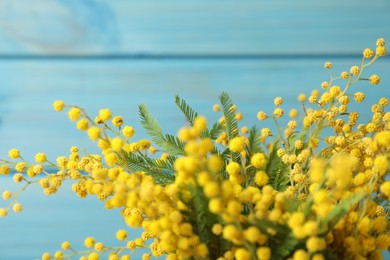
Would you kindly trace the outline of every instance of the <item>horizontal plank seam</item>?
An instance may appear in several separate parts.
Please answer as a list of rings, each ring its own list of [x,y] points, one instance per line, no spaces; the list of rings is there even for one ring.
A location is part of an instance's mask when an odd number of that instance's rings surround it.
[[[80,55],[76,55],[72,54],[68,55],[38,55],[0,54],[0,60],[32,60],[36,61],[43,60],[165,60],[163,59],[170,60],[253,60],[286,59],[332,59],[361,58],[362,54],[349,53],[345,54],[335,53],[299,53],[297,54],[229,54],[225,55],[221,54],[133,54],[126,54]]]

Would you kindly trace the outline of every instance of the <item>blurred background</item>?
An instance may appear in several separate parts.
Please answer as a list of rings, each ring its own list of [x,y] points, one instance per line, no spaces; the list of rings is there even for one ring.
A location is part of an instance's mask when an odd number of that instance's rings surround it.
[[[390,41],[390,0],[359,1],[345,0],[312,1],[218,0],[159,1],[155,0],[134,1],[130,0],[0,0],[0,158],[6,158],[9,148],[19,148],[24,158],[32,162],[36,152],[46,152],[53,161],[59,155],[67,155],[71,145],[93,152],[97,151],[93,142],[87,139],[86,134],[77,130],[66,114],[52,111],[52,102],[57,99],[83,107],[94,117],[100,108],[111,108],[115,115],[122,115],[126,123],[132,125],[138,130],[136,138],[145,137],[138,120],[137,104],[144,103],[158,119],[165,132],[175,133],[186,122],[174,104],[174,95],[179,94],[200,113],[213,120],[221,116],[212,112],[212,105],[218,101],[218,94],[227,90],[245,117],[241,125],[257,123],[256,115],[259,110],[272,112],[274,96],[283,96],[286,110],[297,105],[296,96],[302,92],[308,93],[329,78],[322,65],[329,60],[334,64],[334,73],[338,74],[354,65],[360,64],[362,50],[368,47],[375,49],[376,38],[382,37]],[[71,193],[69,185],[65,185],[55,197],[45,197],[37,186],[27,191],[18,200],[24,205],[24,212],[18,215],[12,214],[0,221],[0,259],[38,259],[43,251],[55,252],[64,240],[81,245],[85,236],[95,236],[100,242],[114,243],[115,231],[124,225],[118,213],[105,211],[102,204],[93,198],[81,200]],[[359,83],[355,88],[366,93],[365,105],[375,103],[382,96],[389,97],[390,75],[390,58],[384,57],[366,71],[366,75],[377,74],[382,77],[380,86],[371,86],[367,83]],[[19,186],[13,184],[10,178],[0,178],[0,192],[6,189],[17,190]],[[367,121],[371,114],[366,110],[355,105],[354,109],[362,112],[362,118]]]

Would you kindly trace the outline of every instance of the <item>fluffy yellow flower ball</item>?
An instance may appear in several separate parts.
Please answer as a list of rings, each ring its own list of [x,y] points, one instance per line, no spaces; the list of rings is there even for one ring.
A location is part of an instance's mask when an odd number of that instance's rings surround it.
[[[87,237],[84,241],[84,245],[88,248],[94,247],[93,246],[95,243],[95,239],[92,237]]]
[[[123,124],[123,120],[122,116],[116,116],[112,119],[112,123],[115,127],[119,127]]]
[[[242,137],[234,137],[229,143],[229,149],[233,152],[240,152],[244,151],[245,141],[246,140]]]
[[[53,107],[55,111],[62,111],[65,105],[63,101],[61,100],[57,100],[53,102]]]
[[[8,153],[9,157],[13,159],[15,159],[19,158],[20,154],[20,151],[19,150],[14,148],[15,149],[11,149]]]
[[[100,136],[100,128],[98,127],[93,127],[89,128],[87,133],[88,133],[89,138],[92,140],[97,140]]]
[[[130,138],[134,136],[135,132],[134,128],[130,126],[125,126],[122,131],[123,135],[127,138]]]
[[[262,153],[257,153],[253,155],[251,159],[251,163],[255,168],[259,169],[263,167],[266,163],[267,161],[266,156]]]
[[[77,120],[81,115],[81,111],[80,109],[76,107],[72,107],[68,112],[69,119],[73,121]]]
[[[116,234],[116,238],[121,241],[125,240],[127,237],[127,231],[125,230],[118,230]]]
[[[100,109],[99,114],[100,119],[104,121],[109,120],[112,116],[111,110],[106,108],[107,109]]]

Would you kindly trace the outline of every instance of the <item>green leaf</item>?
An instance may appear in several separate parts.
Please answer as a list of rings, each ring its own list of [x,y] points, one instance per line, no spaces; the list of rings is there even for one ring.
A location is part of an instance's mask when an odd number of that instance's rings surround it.
[[[290,168],[288,164],[283,163],[281,159],[277,154],[279,140],[276,140],[273,145],[273,147],[269,157],[267,166],[266,167],[266,173],[268,174],[269,178],[269,183],[274,189],[278,191],[282,191],[285,190],[290,180],[289,176],[290,174]]]
[[[227,92],[223,92],[220,96],[220,101],[222,105],[224,117],[225,117],[226,127],[229,140],[231,140],[236,137],[238,136],[238,125],[237,121],[235,117],[235,111],[232,110],[233,103],[229,96]],[[240,156],[238,153],[230,152],[232,160],[241,164]]]
[[[249,145],[247,148],[247,153],[250,159],[253,155],[257,153],[264,152],[264,151],[261,145],[260,138],[261,134],[261,130],[256,126],[252,126],[249,132],[249,136],[248,141],[249,141]]]
[[[219,136],[223,131],[225,127],[223,124],[219,124],[217,121],[216,124],[215,122],[210,130],[206,130],[203,134],[202,132],[202,137],[209,137],[213,140],[217,139]]]
[[[209,251],[209,259],[216,259],[225,251],[230,248],[230,244],[220,236],[217,236],[211,231],[214,224],[218,223],[217,216],[210,212],[208,208],[208,199],[204,194],[201,187],[197,186],[188,185],[186,190],[190,191],[191,195],[191,198],[186,198],[183,195],[181,199],[190,209],[190,211],[182,212],[187,216],[188,220],[192,225],[195,233],[199,236],[201,242],[205,243],[208,247]]]
[[[141,123],[143,127],[151,138],[153,142],[162,148],[168,153],[173,156],[180,155],[184,155],[184,145],[177,137],[168,134],[164,135],[160,126],[159,125],[157,120],[153,117],[149,111],[146,106],[141,104],[139,107],[139,112]]]
[[[261,133],[260,129],[256,126],[254,126],[250,129],[249,133],[248,142],[249,143],[246,147],[246,166],[250,166],[250,160],[253,155],[257,153],[264,152],[263,148],[261,147],[261,143],[259,138],[261,134]],[[249,182],[253,181],[253,180],[255,176],[255,172],[258,170],[254,167],[252,166],[247,168],[246,173],[247,171],[247,176],[250,176],[249,181]]]
[[[271,249],[272,253],[271,259],[277,260],[282,259],[286,259],[290,255],[291,255],[295,248],[299,245],[300,241],[295,238],[292,233],[290,229],[285,225],[276,224],[268,220],[264,219],[255,219],[256,226],[260,229],[262,233],[267,234],[269,229],[272,229],[276,231],[276,235],[272,236],[269,235],[269,240],[268,244]]]
[[[123,153],[124,160],[120,158],[119,165],[125,165],[129,168],[134,171],[140,171],[144,172],[148,175],[152,176],[156,182],[156,183],[165,185],[174,182],[174,174],[173,163],[174,162],[170,161],[163,163],[163,161],[159,159],[156,160],[151,158],[142,156],[134,153]]]
[[[301,140],[304,144],[304,145],[302,149],[306,149],[308,146],[307,135],[308,137],[309,132],[309,128],[307,127],[303,127],[296,139],[297,140]]]
[[[195,119],[198,115],[198,113],[193,110],[186,102],[183,98],[182,100],[177,94],[175,97],[175,102],[176,104],[183,113],[185,115],[186,119],[192,127],[194,124]]]
[[[235,117],[235,112],[230,108],[234,105],[227,92],[221,92],[223,93],[220,96],[220,101],[222,105],[223,111],[223,113],[225,117],[226,127],[228,131],[228,135],[229,139],[230,140],[237,136],[238,136],[238,126],[237,121]]]
[[[275,237],[273,237],[270,241],[270,246],[272,253],[271,259],[276,260],[286,259],[289,256],[294,252],[296,247],[299,245],[300,241],[295,238],[290,231],[286,235],[286,233],[279,234]]]

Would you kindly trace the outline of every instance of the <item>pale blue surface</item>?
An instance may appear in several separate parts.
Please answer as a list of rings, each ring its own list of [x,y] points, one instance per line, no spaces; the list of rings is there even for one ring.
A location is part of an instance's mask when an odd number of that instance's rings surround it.
[[[52,111],[51,105],[54,99],[63,99],[66,103],[80,105],[93,115],[101,108],[109,107],[137,129],[136,139],[145,136],[138,122],[137,107],[139,103],[146,103],[167,132],[174,133],[186,122],[173,102],[174,95],[179,94],[200,113],[215,121],[219,116],[210,110],[222,91],[228,91],[245,117],[242,125],[257,123],[256,114],[260,109],[271,113],[273,97],[283,96],[286,110],[297,105],[296,96],[301,92],[307,93],[329,78],[322,67],[326,60],[333,61],[335,74],[360,63],[358,56],[365,47],[374,48],[377,37],[383,37],[390,41],[390,2],[386,0],[366,1],[302,1],[235,1],[231,0],[171,1],[148,0],[144,1],[120,0],[114,1],[82,0],[2,0],[0,4],[0,158],[6,157],[8,150],[14,147],[21,149],[24,157],[32,162],[35,153],[45,151],[53,161],[57,155],[68,154],[69,146],[76,145],[89,151],[97,151],[94,144],[68,120],[66,114]],[[45,251],[55,252],[64,239],[80,246],[85,237],[91,235],[104,242],[113,243],[115,231],[125,225],[118,213],[105,211],[102,204],[94,198],[81,200],[71,193],[69,185],[65,185],[54,197],[45,197],[38,187],[29,190],[20,199],[25,211],[19,215],[11,214],[5,219],[0,219],[0,260],[17,259],[35,259]],[[382,96],[389,97],[390,75],[390,59],[384,58],[368,70],[366,76],[374,72],[381,76],[381,84],[375,87],[362,83],[355,90],[366,92],[366,105],[375,102]],[[0,192],[11,186],[16,188],[9,178],[0,178]],[[361,119],[365,123],[372,114],[364,111]],[[71,59],[51,59],[52,55],[63,55]],[[34,59],[31,55],[40,55],[45,59]],[[351,109],[361,110],[361,106],[353,105]],[[92,54],[94,59],[82,59]],[[180,59],[175,55],[184,55]]]
[[[0,54],[153,54],[265,54],[336,53],[343,54],[360,52],[362,46],[371,46],[373,39],[380,37],[390,38],[389,26],[390,22],[390,2],[386,0],[369,1],[365,0],[292,1],[276,0],[200,0],[183,1],[171,0],[167,1],[151,0],[142,1],[130,0],[34,0],[34,4],[29,0],[1,0],[0,5]]]

